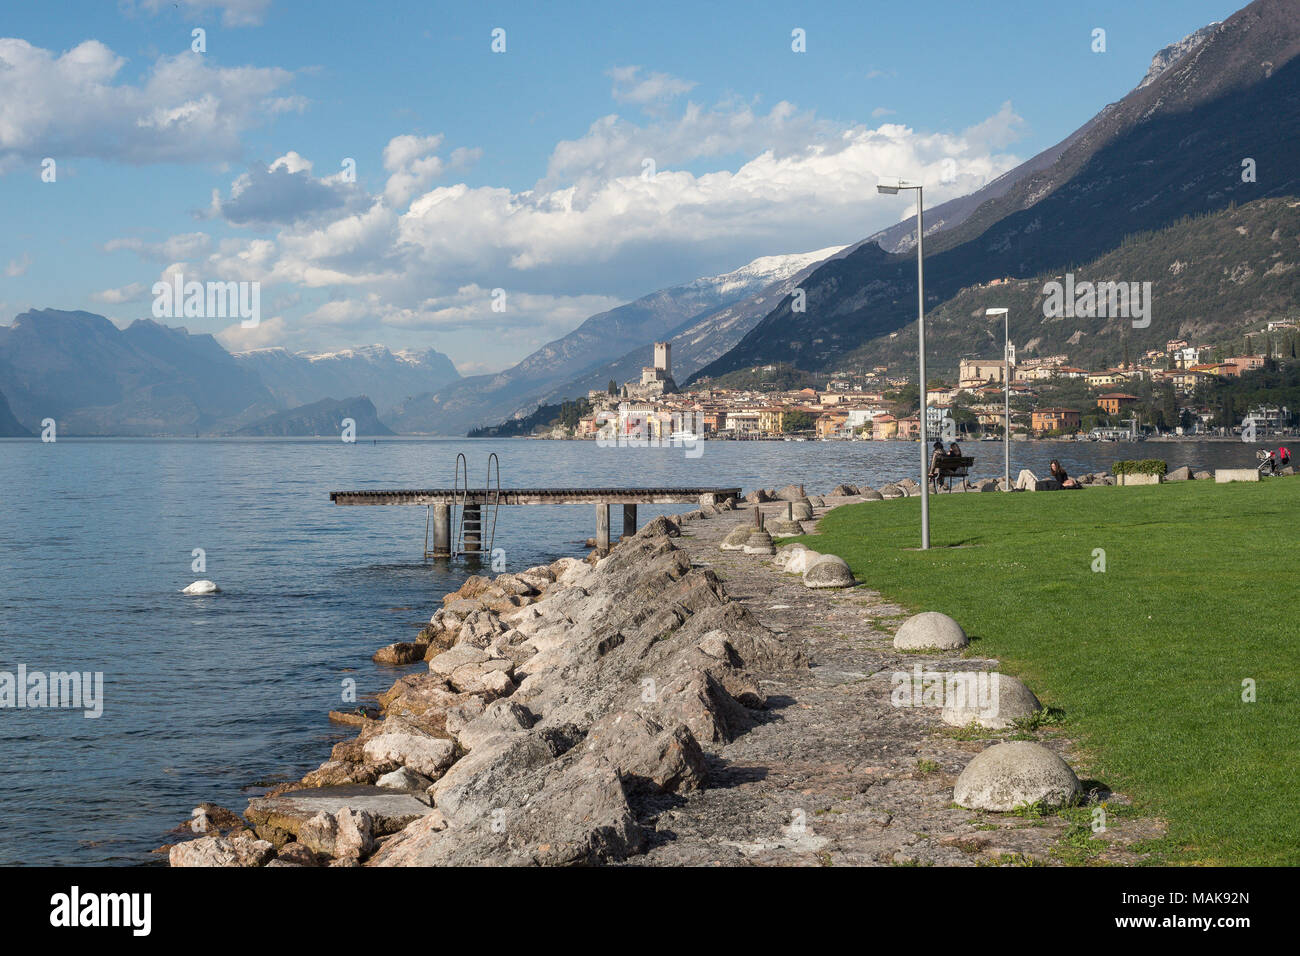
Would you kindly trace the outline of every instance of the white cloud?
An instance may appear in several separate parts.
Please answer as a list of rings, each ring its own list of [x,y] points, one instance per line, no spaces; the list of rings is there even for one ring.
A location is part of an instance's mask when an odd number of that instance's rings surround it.
[[[216,333],[215,338],[231,352],[235,352],[284,344],[290,333],[283,317],[275,316],[260,321],[257,325],[251,328],[244,328],[241,323],[235,323]]]
[[[91,299],[97,302],[112,305],[119,305],[130,302],[142,301],[149,297],[149,287],[137,282],[113,289],[107,289],[92,294]]]
[[[196,258],[208,253],[214,244],[209,234],[198,232],[174,235],[161,242],[151,243],[135,238],[116,238],[105,243],[103,248],[107,253],[123,250],[136,252],[142,260],[157,262],[171,262]]]
[[[448,336],[484,364],[500,367],[594,314],[659,287],[738,267],[754,257],[848,243],[900,220],[902,204],[879,197],[874,186],[882,176],[899,175],[924,182],[932,204],[970,193],[1020,161],[1002,150],[1023,124],[1007,104],[993,116],[961,133],[919,131],[900,123],[839,126],[782,102],[762,114],[743,102],[727,102],[708,108],[688,103],[673,117],[658,116],[641,125],[612,115],[592,124],[585,137],[556,144],[545,177],[528,189],[439,181],[474,151],[448,151],[442,136],[395,136],[382,152],[387,179],[380,195],[368,195],[359,187],[340,205],[289,202],[299,186],[334,189],[339,177],[313,178],[311,159],[293,151],[237,181],[221,212],[265,187],[260,220],[278,223],[272,238],[228,238],[208,247],[183,235],[156,244],[114,239],[113,248],[129,248],[198,280],[259,280],[265,296],[325,292],[253,335],[228,332],[224,341],[273,345],[276,331],[308,346],[371,340],[411,343],[429,331]],[[643,179],[640,159],[657,156],[658,175]],[[492,311],[492,289],[506,289],[507,311]]]
[[[0,171],[43,158],[91,157],[134,164],[201,163],[237,158],[242,151],[241,136],[285,100],[272,96],[291,81],[292,73],[278,68],[221,68],[208,65],[203,56],[189,53],[159,58],[138,84],[115,82],[126,61],[97,40],[88,40],[61,54],[39,48],[21,39],[0,38]]]
[[[678,78],[665,73],[652,73],[642,76],[640,66],[620,66],[606,72],[614,80],[611,95],[616,101],[638,105],[660,104],[685,94],[695,87],[696,83]]]
[[[13,259],[9,261],[5,269],[5,275],[12,278],[24,275],[27,271],[32,261],[30,254],[25,253],[19,258]]]

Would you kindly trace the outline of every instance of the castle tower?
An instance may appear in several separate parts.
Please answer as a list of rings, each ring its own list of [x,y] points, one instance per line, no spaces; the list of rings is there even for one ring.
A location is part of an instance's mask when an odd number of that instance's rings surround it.
[[[668,342],[656,342],[654,345],[654,365],[655,369],[660,370],[664,373],[664,377],[671,377],[671,344]]]

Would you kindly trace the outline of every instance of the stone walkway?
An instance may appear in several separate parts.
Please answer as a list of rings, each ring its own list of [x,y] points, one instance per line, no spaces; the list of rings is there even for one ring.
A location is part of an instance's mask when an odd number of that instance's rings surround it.
[[[1164,835],[1159,821],[1109,814],[1107,832],[1081,856],[1074,845],[1092,835],[1059,815],[1036,817],[968,811],[952,804],[952,788],[958,774],[973,756],[1010,733],[959,731],[942,723],[937,708],[896,708],[890,703],[891,675],[896,671],[997,669],[997,661],[951,653],[907,654],[893,650],[892,635],[908,613],[864,586],[846,590],[809,590],[798,577],[774,570],[768,557],[719,550],[718,543],[739,521],[752,521],[752,509],[682,523],[683,536],[675,541],[696,564],[710,567],[723,579],[728,593],[786,640],[801,643],[812,665],[808,676],[762,682],[770,704],[765,721],[730,744],[706,747],[712,776],[706,789],[689,795],[652,798],[637,807],[641,822],[651,834],[649,853],[627,860],[628,865],[972,865],[1077,862],[1133,863],[1141,859],[1125,848],[1131,843]],[[1100,786],[1089,782],[1069,739],[1049,726],[1033,737],[1066,758],[1087,788]],[[762,506],[771,517],[784,512],[783,502]],[[1129,801],[1101,790],[1112,808]],[[828,506],[860,500],[829,498]]]

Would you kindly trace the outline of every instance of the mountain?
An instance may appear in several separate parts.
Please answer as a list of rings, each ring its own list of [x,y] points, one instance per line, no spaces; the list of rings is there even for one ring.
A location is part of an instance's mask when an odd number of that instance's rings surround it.
[[[590,317],[570,333],[541,347],[511,368],[496,374],[469,377],[401,404],[388,421],[403,433],[463,434],[473,426],[501,421],[522,410],[532,410],[543,396],[629,353],[628,342],[642,343],[638,369],[650,361],[649,347],[689,321],[741,301],[825,258],[832,249],[807,253],[762,257],[734,271],[657,291],[611,310]]]
[[[936,234],[926,245],[926,310],[949,300],[962,289],[1004,277],[1019,278],[1058,273],[1119,247],[1128,235],[1165,228],[1184,217],[1208,214],[1258,199],[1294,195],[1300,187],[1300,157],[1292,146],[1300,115],[1300,0],[1258,0],[1221,23],[1192,35],[1157,62],[1142,85],[1106,108],[1060,145],[1055,159],[1016,181],[1005,192],[982,203],[961,222]],[[810,370],[831,370],[865,341],[898,330],[915,318],[915,257],[888,253],[874,241],[818,268],[804,284],[808,311],[792,314],[788,297],[768,314],[729,352],[700,371],[700,376],[714,376],[749,366],[788,361]],[[1126,281],[1158,281],[1161,275],[1131,275]],[[1244,159],[1253,160],[1254,182],[1244,172]]]
[[[1098,316],[1049,318],[1044,315],[1045,284],[1064,280],[1061,274],[1048,274],[967,288],[927,314],[927,361],[936,379],[954,380],[961,357],[1000,355],[1003,321],[985,318],[987,307],[1009,308],[1010,335],[1020,359],[1068,353],[1071,365],[1089,369],[1110,368],[1127,358],[1137,360],[1149,349],[1163,348],[1170,338],[1224,346],[1223,358],[1244,352],[1243,331],[1257,329],[1270,319],[1292,315],[1300,296],[1300,198],[1267,199],[1184,220],[1154,232],[1131,236],[1117,248],[1071,270],[1092,282],[1123,281],[1134,275],[1153,275],[1150,323],[1135,329],[1131,319]],[[913,334],[873,339],[845,357],[845,366],[881,363],[910,368],[916,361],[917,340]],[[1287,334],[1279,333],[1272,337],[1285,346]],[[1258,349],[1266,339],[1261,335],[1254,341]]]
[[[0,437],[32,437],[33,433],[24,427],[13,414],[7,400],[4,395],[0,393]]]
[[[791,275],[771,283],[753,295],[705,315],[692,317],[660,338],[672,344],[672,371],[676,380],[684,381],[697,370],[727,352],[755,325],[824,261],[847,254],[849,247],[832,247],[807,254],[815,259]],[[622,383],[639,377],[640,369],[651,361],[651,345],[640,344],[615,360],[550,389],[539,398],[542,403],[549,403],[585,396],[589,390],[605,388],[610,380]]]
[[[26,428],[35,429],[43,418],[55,418],[63,435],[158,435],[202,433],[240,414],[263,415],[275,409],[274,399],[255,374],[245,370],[209,335],[192,335],[182,328],[171,328],[141,319],[122,331],[102,316],[86,312],[45,309],[20,313],[9,326],[0,326],[0,391],[7,396],[14,415]]]
[[[384,414],[405,399],[440,388],[461,378],[449,358],[436,350],[392,352],[381,344],[321,353],[290,352],[282,348],[270,348],[234,353],[235,362],[259,377],[283,409],[305,405],[333,395],[368,395]]]
[[[273,414],[236,430],[233,434],[240,436],[304,437],[309,436],[342,436],[344,419],[351,419],[355,424],[355,436],[390,436],[395,434],[380,422],[375,406],[368,397],[361,396],[342,400],[329,398]]]

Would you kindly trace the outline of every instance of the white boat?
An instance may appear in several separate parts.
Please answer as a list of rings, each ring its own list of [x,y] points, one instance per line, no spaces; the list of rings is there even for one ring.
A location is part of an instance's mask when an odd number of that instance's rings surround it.
[[[669,442],[677,442],[684,443],[695,442],[701,440],[699,437],[689,430],[680,430],[672,433],[669,437]]]

